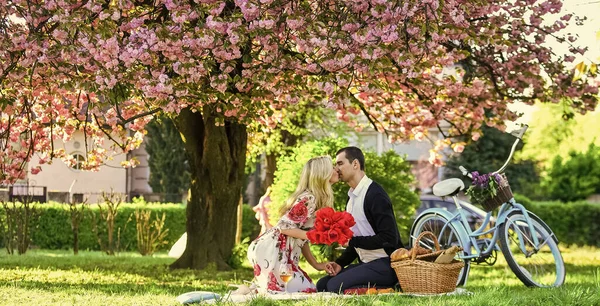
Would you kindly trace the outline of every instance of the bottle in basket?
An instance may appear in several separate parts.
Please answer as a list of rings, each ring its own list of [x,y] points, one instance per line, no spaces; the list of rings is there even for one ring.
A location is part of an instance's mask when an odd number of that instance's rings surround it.
[[[458,246],[453,246],[448,249],[444,250],[443,253],[438,256],[434,262],[435,263],[446,264],[451,263],[454,259],[457,253],[463,249]]]

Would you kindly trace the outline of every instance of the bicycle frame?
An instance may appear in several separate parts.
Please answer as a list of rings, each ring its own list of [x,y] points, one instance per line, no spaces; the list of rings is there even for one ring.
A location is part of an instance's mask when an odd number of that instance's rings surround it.
[[[442,209],[436,208],[428,209],[422,213],[430,212],[443,215],[447,218],[448,222],[442,227],[441,232],[443,232],[449,224],[460,223],[460,230],[455,226],[458,232],[463,231],[464,236],[468,238],[464,246],[464,251],[468,254],[460,256],[463,259],[476,259],[480,257],[489,255],[496,247],[499,233],[499,226],[505,222],[509,214],[514,211],[519,211],[525,218],[532,237],[533,241],[529,241],[534,248],[535,252],[545,245],[547,240],[540,245],[535,229],[532,225],[529,213],[525,207],[515,202],[513,198],[501,206],[498,212],[496,223],[488,229],[486,229],[491,219],[492,212],[488,212],[485,217],[484,221],[478,228],[473,231],[468,222],[465,214],[455,195],[453,199],[457,208],[456,213],[452,214]],[[487,245],[483,251],[477,242],[477,238],[493,232],[492,238],[487,243]],[[526,254],[526,249],[522,239],[520,239],[520,248]],[[550,231],[551,235],[546,239],[555,238],[554,234]],[[519,235],[524,237],[523,233],[517,233]]]

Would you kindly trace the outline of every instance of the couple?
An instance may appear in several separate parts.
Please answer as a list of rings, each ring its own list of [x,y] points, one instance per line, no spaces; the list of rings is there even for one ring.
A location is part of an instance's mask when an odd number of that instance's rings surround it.
[[[313,158],[304,166],[297,189],[282,208],[281,217],[276,226],[266,232],[251,243],[248,250],[248,258],[254,269],[255,283],[259,291],[269,293],[286,292],[308,292],[325,291],[339,293],[347,289],[374,286],[381,288],[392,287],[398,282],[395,273],[390,264],[390,254],[398,248],[403,247],[398,230],[390,198],[380,185],[365,176],[365,160],[362,151],[355,147],[346,147],[336,152],[336,166],[332,168],[332,159],[327,156]],[[306,232],[313,227],[316,211],[322,207],[333,207],[333,193],[331,185],[341,179],[350,186],[349,197],[346,210],[354,217],[356,224],[352,229],[354,234],[342,255],[335,262],[318,263],[310,250],[307,240]],[[319,280],[316,286],[310,278],[299,266],[300,252],[304,256],[309,264],[317,270],[327,272],[328,276]],[[358,263],[350,264],[358,258]],[[283,280],[289,278],[287,284]]]

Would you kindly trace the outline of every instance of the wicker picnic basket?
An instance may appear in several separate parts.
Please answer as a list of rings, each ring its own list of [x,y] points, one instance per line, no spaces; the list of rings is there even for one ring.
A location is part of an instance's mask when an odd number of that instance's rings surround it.
[[[434,252],[434,254],[440,254],[441,249],[436,236],[430,232],[423,232],[417,238],[411,251],[411,257],[406,260],[392,262],[391,265],[397,276],[401,288],[404,293],[437,294],[455,291],[459,274],[464,265],[464,261],[454,260],[453,262],[445,264],[435,263],[431,261],[417,258],[415,250],[422,238],[427,235],[432,237],[438,252]]]
[[[492,211],[500,206],[504,203],[508,202],[512,198],[514,197],[506,176],[503,172],[500,176],[501,178],[499,184],[499,186],[497,191],[497,195],[495,197],[491,197],[486,199],[480,203],[485,211],[488,212]]]

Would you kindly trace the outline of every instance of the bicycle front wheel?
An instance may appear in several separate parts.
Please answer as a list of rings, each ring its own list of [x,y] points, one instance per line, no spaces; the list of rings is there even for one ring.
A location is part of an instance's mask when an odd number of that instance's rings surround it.
[[[506,220],[500,227],[500,238],[499,238],[501,249],[510,268],[515,274],[526,286],[533,287],[556,287],[562,285],[565,279],[565,269],[563,259],[557,244],[553,239],[541,220],[535,216],[530,216],[532,226],[540,246],[535,248],[532,232],[529,227],[525,216],[520,212],[513,212],[508,215]]]
[[[453,224],[448,221],[445,217],[434,213],[427,213],[427,214],[420,216],[415,222],[411,230],[410,239],[410,245],[414,246],[414,240],[423,232],[428,231],[433,233],[438,239],[441,249],[447,249],[455,245],[464,248],[467,237],[461,237],[458,233]],[[461,286],[465,284],[468,274],[470,263],[468,260],[464,260],[465,265],[458,275],[457,286]],[[420,240],[420,246],[425,248],[434,250],[435,246],[433,240],[426,236]],[[457,254],[456,260],[462,260]]]

